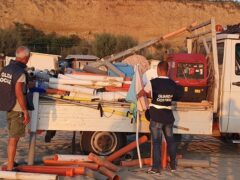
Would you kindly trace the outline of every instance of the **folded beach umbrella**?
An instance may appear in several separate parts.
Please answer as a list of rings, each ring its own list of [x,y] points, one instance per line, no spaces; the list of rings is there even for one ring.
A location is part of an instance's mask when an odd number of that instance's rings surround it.
[[[139,133],[138,135],[139,129],[139,111],[143,111],[147,110],[149,106],[147,98],[143,96],[138,99],[136,97],[139,92],[144,88],[143,85],[142,78],[139,72],[139,67],[137,64],[135,67],[135,73],[133,77],[131,85],[128,92],[126,100],[132,103],[134,103],[136,108],[133,111],[133,116],[137,123],[136,124],[136,139],[138,156],[140,167],[141,169],[142,165],[141,157],[138,140]]]

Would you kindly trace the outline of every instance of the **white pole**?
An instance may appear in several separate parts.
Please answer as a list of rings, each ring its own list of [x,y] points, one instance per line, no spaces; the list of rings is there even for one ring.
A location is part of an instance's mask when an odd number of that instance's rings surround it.
[[[0,179],[13,179],[17,180],[15,179],[22,180],[31,180],[35,179],[44,180],[55,180],[57,179],[57,175],[43,174],[37,173],[33,173],[17,172],[1,171],[0,172]]]
[[[136,137],[137,151],[139,162],[139,167],[142,168],[142,163],[141,154],[139,146],[139,140],[138,142],[139,136],[139,112],[137,112],[137,120],[136,127],[137,125],[136,130]]]

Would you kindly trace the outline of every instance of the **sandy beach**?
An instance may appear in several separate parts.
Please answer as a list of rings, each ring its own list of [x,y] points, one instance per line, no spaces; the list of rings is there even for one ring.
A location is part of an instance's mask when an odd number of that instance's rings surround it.
[[[205,159],[210,161],[210,168],[186,168],[178,167],[177,172],[171,173],[167,170],[163,171],[162,176],[156,175],[150,175],[146,174],[147,167],[141,168],[134,168],[124,169],[120,174],[121,178],[125,180],[140,179],[144,180],[155,179],[207,179],[236,180],[240,178],[240,146],[232,144],[227,144],[215,138],[208,136],[184,136],[182,141],[178,147],[178,152],[183,155],[184,158],[195,159]],[[45,133],[37,136],[36,156],[36,160],[39,161],[45,156],[52,155],[56,153],[63,154],[71,154],[71,144],[72,132],[61,131],[63,132],[57,132],[56,136],[53,138],[51,143],[44,143],[44,137]],[[5,114],[0,112],[0,164],[6,163],[7,157],[7,141],[8,137],[6,125]],[[26,137],[21,139],[19,143],[18,148],[16,159],[17,162],[23,162],[27,160],[28,146],[29,137],[26,133]],[[60,177],[60,179],[91,179],[81,176],[72,178],[66,177]],[[148,154],[147,149],[147,148],[142,147],[143,154]]]

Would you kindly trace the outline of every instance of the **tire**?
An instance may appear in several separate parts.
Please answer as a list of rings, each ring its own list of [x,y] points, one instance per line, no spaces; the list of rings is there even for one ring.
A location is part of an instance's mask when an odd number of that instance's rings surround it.
[[[85,154],[90,154],[88,153],[92,152],[98,155],[105,156],[109,155],[126,145],[126,136],[124,133],[108,132],[101,131],[98,131],[94,132],[82,132],[80,143],[81,148]]]

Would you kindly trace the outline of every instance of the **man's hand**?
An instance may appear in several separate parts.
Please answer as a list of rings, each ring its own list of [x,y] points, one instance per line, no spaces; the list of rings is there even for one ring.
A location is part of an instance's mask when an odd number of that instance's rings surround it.
[[[30,119],[28,111],[27,110],[23,112],[24,114],[24,118],[23,122],[26,126],[30,121]]]
[[[19,104],[21,108],[23,113],[24,113],[24,118],[23,122],[26,126],[30,121],[30,119],[29,114],[27,110],[27,105],[26,100],[23,94],[23,90],[24,82],[17,82],[15,87],[16,97]]]
[[[146,95],[146,93],[143,88],[137,95],[137,99],[139,99],[141,97]]]

